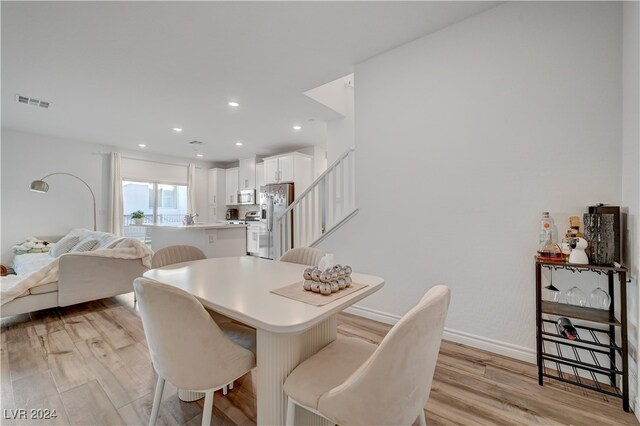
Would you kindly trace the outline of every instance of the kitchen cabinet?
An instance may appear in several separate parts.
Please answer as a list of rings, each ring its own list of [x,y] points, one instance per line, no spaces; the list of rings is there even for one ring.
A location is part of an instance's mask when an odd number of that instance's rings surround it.
[[[221,218],[219,214],[219,213],[224,210],[222,209],[216,205],[209,205],[208,210],[208,217],[210,222],[216,222],[220,220],[225,220],[225,214],[223,214]]]
[[[208,214],[209,221],[214,222],[225,219],[225,208],[224,210],[226,191],[226,173],[225,169],[216,168],[208,170]]]
[[[225,173],[226,185],[226,190],[225,205],[237,205],[238,203],[237,199],[238,193],[238,189],[239,167],[234,167],[236,168],[226,169]]]
[[[260,188],[265,185],[265,167],[264,162],[261,162],[256,164],[256,203],[259,203],[259,198]]]
[[[278,158],[276,157],[264,159],[264,177],[265,183],[278,183]]]
[[[256,164],[255,157],[244,159],[239,160],[239,189],[256,189]]]
[[[260,227],[249,224],[247,231],[247,238],[246,243],[247,247],[246,249],[249,254],[257,254],[259,251],[259,239]]]
[[[290,183],[294,183],[294,192],[296,196],[301,193],[311,184],[313,168],[311,156],[295,152],[264,158],[264,174],[265,184]]]
[[[294,173],[294,155],[285,155],[279,157],[278,160],[279,178],[279,182],[293,182],[295,178]]]

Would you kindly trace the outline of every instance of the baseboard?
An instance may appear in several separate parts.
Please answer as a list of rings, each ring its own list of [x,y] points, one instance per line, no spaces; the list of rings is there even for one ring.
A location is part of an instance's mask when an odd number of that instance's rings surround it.
[[[536,354],[533,350],[520,346],[460,331],[445,328],[443,338],[449,341],[462,344],[494,353],[534,364],[536,364]]]
[[[535,364],[536,362],[536,356],[535,351],[524,347],[483,337],[460,331],[445,328],[443,338],[449,341],[462,344],[519,360]],[[391,314],[373,309],[360,306],[351,306],[345,310],[345,312],[383,323],[393,325],[397,323],[401,317],[397,315]]]
[[[362,317],[386,324],[394,325],[400,320],[400,316],[395,315],[372,309],[360,306],[354,305],[344,310],[344,312]]]

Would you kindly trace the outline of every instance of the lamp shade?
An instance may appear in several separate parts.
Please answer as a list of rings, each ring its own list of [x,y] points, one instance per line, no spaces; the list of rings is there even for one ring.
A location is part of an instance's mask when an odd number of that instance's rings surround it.
[[[49,188],[49,184],[46,182],[42,180],[35,180],[31,182],[30,187],[29,187],[31,191],[37,192],[44,193],[48,192]]]

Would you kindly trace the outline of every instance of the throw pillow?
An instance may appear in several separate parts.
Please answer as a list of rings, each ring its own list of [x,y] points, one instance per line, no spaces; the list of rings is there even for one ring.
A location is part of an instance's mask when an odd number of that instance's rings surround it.
[[[54,257],[58,257],[63,254],[68,252],[79,242],[80,238],[77,236],[66,236],[53,245],[53,247],[49,250],[49,254]]]
[[[83,252],[92,250],[97,243],[98,245],[98,239],[86,238],[77,244],[69,251],[70,253],[77,252]]]
[[[106,248],[110,245],[113,240],[119,238],[115,236],[115,235],[107,233],[102,233],[102,235],[99,235],[92,238],[97,238],[98,242],[92,249],[92,251],[101,250]]]

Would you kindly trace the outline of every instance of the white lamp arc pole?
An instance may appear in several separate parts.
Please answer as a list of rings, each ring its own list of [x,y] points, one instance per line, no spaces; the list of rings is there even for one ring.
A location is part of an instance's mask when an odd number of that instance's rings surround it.
[[[36,192],[45,193],[49,191],[49,186],[45,179],[51,176],[58,175],[66,175],[74,178],[80,181],[87,187],[91,194],[93,201],[93,230],[96,231],[97,230],[96,223],[96,201],[95,196],[93,191],[86,181],[75,175],[70,173],[62,172],[57,172],[46,175],[42,179],[33,181],[30,185],[30,190]]]

